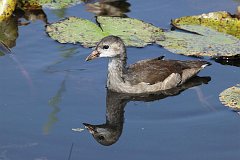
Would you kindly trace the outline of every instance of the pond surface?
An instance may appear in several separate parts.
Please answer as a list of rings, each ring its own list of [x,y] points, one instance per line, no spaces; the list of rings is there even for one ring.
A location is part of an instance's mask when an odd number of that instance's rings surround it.
[[[238,160],[240,156],[240,116],[220,103],[218,96],[223,90],[240,82],[239,67],[220,64],[208,59],[213,64],[200,72],[199,76],[211,76],[211,82],[185,90],[181,94],[149,102],[127,100],[121,107],[117,101],[116,106],[121,113],[119,118],[120,136],[114,144],[107,146],[99,144],[86,129],[81,132],[74,132],[71,128],[84,128],[82,123],[101,124],[106,123],[106,100],[107,92],[105,87],[107,70],[107,59],[100,59],[85,63],[85,59],[91,50],[78,45],[60,44],[49,38],[45,32],[45,23],[39,19],[25,26],[18,26],[18,37],[16,41],[16,46],[12,48],[15,58],[8,55],[0,56],[0,160],[17,160],[22,159],[37,160],[84,159],[88,160],[103,159],[134,159],[143,160],[148,159],[181,160],[227,160]],[[226,0],[204,0],[200,1],[188,0],[147,0],[140,0],[136,1],[130,0],[129,12],[125,13],[129,17],[140,19],[165,29],[169,29],[170,20],[181,16],[192,15],[224,10],[234,13],[239,2]],[[128,62],[133,63],[137,60],[162,56],[171,59],[195,59],[195,58],[177,55],[155,45],[151,45],[144,48],[128,48]],[[84,3],[67,9],[57,10],[43,9],[49,22],[54,22],[69,15],[94,20],[95,14],[87,11]],[[122,122],[124,113],[124,125]],[[108,99],[112,98],[112,94]]]

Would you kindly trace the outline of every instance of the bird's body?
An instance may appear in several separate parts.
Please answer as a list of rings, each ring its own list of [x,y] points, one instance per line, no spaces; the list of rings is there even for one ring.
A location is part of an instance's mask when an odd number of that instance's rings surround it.
[[[88,56],[86,60],[91,60],[97,57],[108,57],[110,58],[108,66],[108,73],[107,88],[113,91],[123,93],[152,93],[164,90],[171,89],[180,85],[187,81],[190,78],[194,76],[201,70],[209,64],[208,62],[204,61],[190,61],[168,60],[163,60],[163,56],[158,58],[139,61],[138,62],[127,67],[126,64],[126,60],[127,58],[125,46],[123,42],[119,37],[113,36],[109,36],[102,39],[98,44],[95,50]]]

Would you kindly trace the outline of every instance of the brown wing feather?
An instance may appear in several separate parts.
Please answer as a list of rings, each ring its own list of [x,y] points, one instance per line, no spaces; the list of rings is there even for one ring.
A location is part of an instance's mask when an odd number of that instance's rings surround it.
[[[168,60],[163,60],[159,58],[155,58],[157,59],[152,59],[140,61],[134,64],[129,66],[126,72],[128,73],[123,77],[133,85],[143,82],[151,84],[155,84],[155,83],[164,81],[167,77],[173,73],[178,73],[182,75],[183,70],[193,68],[199,69],[203,65],[207,63],[208,62],[202,61],[188,61]]]

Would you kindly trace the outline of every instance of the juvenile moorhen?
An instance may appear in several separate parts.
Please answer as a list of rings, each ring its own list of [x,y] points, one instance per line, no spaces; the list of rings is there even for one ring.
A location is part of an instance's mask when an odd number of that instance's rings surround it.
[[[152,93],[160,91],[165,90],[171,89],[178,86],[182,84],[195,75],[201,70],[210,64],[209,62],[197,60],[191,61],[169,60],[164,60],[162,56],[154,59],[141,60],[136,63],[126,67],[126,61],[127,57],[126,52],[126,48],[123,42],[120,37],[114,36],[107,36],[100,41],[97,45],[95,49],[85,60],[88,61],[94,59],[98,57],[109,57],[108,71],[107,88],[113,91],[123,93],[132,93],[136,94],[141,93]]]

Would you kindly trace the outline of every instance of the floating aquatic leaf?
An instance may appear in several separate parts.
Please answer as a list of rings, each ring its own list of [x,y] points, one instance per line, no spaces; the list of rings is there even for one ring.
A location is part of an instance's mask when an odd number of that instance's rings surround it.
[[[85,19],[71,17],[59,22],[48,25],[46,30],[50,37],[62,43],[80,43],[86,47],[93,47],[99,41],[104,37],[110,35],[115,35],[121,37],[126,45],[126,46],[143,47],[149,44],[156,43],[160,45],[174,53],[187,55],[204,56],[209,56],[213,57],[217,56],[234,56],[240,54],[240,41],[239,39],[228,34],[222,33],[212,29],[203,26],[197,25],[185,25],[184,27],[188,30],[199,33],[195,34],[187,32],[172,31],[168,32],[164,32],[159,28],[152,25],[136,19],[131,18],[109,17],[104,17],[98,16],[97,21],[98,25]]]
[[[219,98],[223,105],[227,106],[235,110],[240,110],[240,84],[236,84],[238,85],[229,88],[225,90],[221,93],[220,92]]]
[[[104,37],[104,33],[102,31],[97,25],[92,22],[85,19],[78,18],[74,17],[70,17],[66,19],[61,21],[47,26],[46,30],[48,34],[52,39],[56,40],[61,43],[81,43],[83,46],[88,47],[92,47],[96,45],[98,41],[99,41]]]
[[[5,20],[10,17],[15,9],[17,1],[18,0],[1,0],[0,3],[0,21]]]
[[[57,9],[65,8],[79,4],[83,1],[80,0],[20,0],[22,6],[21,6],[22,8],[35,9],[41,8],[43,6],[44,8]]]
[[[232,17],[229,13],[222,11],[224,12],[211,12],[211,13],[194,16],[189,16],[183,17],[173,20],[172,19],[172,24],[178,28],[199,34],[193,34],[185,32],[179,32],[173,31],[169,32],[165,32],[166,40],[157,42],[164,47],[172,52],[185,55],[192,56],[192,55],[197,56],[209,56],[213,57],[226,56],[226,57],[239,55],[240,51],[240,42],[238,38],[240,38],[240,23],[239,19]]]
[[[227,12],[223,11],[221,12],[213,12],[205,14],[193,16],[188,16],[179,18],[172,20],[172,24],[177,27],[180,28],[188,30],[190,30],[192,29],[187,26],[191,25],[199,25],[203,26],[208,27],[217,31],[220,32],[226,33],[234,36],[238,38],[240,38],[240,21],[239,19],[234,17]]]
[[[240,40],[237,38],[227,34],[218,32],[212,29],[203,26],[191,25],[184,25],[185,29],[195,32],[199,33],[200,34],[195,34],[191,33],[176,31],[164,32],[164,34],[166,38],[164,41],[158,41],[157,43],[170,51],[174,53],[187,55],[188,56],[208,56],[212,57],[219,56],[234,56],[239,54],[240,52]]]
[[[130,18],[108,17],[97,17],[97,22],[99,23],[100,27],[96,24],[88,20],[74,17],[71,17],[64,20],[47,26],[46,30],[50,37],[57,41],[61,43],[75,43],[79,42],[86,47],[92,47],[96,45],[103,37],[110,35],[115,35],[121,37],[124,41],[127,46],[143,47],[149,44],[153,43],[158,40],[164,39],[163,33],[161,29],[154,26],[150,24],[136,19]]]
[[[129,46],[142,47],[155,42],[158,40],[163,40],[164,38],[162,29],[156,27],[151,24],[132,18],[109,17],[104,17],[101,16],[97,17],[97,21],[100,25],[103,31],[107,32],[110,35],[115,35],[121,37],[126,45]]]

